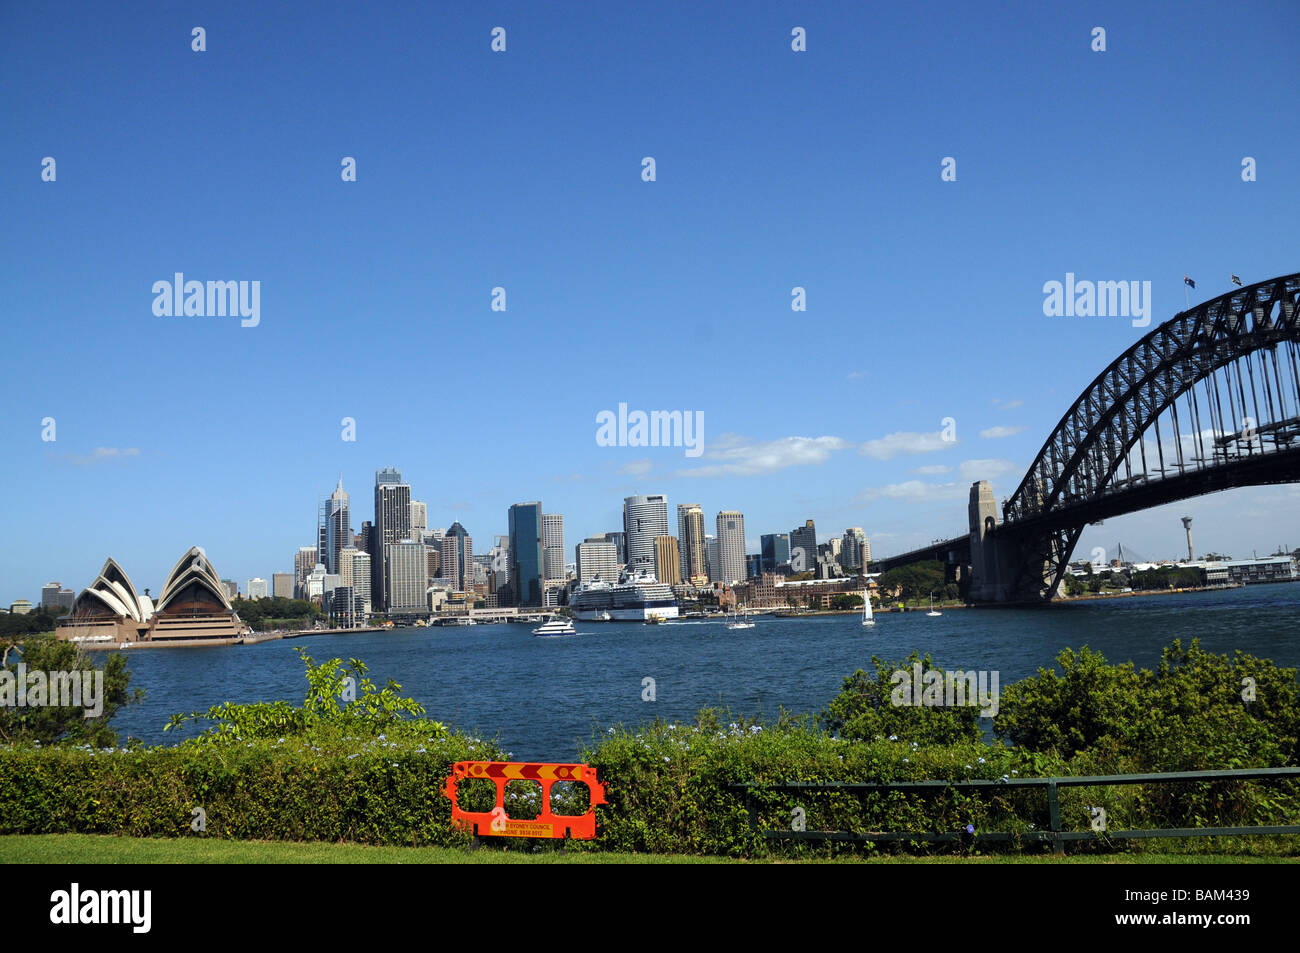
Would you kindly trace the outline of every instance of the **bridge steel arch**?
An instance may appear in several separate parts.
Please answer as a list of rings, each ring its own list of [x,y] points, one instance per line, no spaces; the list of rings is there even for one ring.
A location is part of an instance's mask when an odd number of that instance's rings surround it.
[[[1119,469],[1131,467],[1130,453],[1166,409],[1175,408],[1178,398],[1220,369],[1261,350],[1271,351],[1276,373],[1278,344],[1290,343],[1285,355],[1295,365],[1295,343],[1300,342],[1300,276],[1299,272],[1242,287],[1177,314],[1135,343],[1099,374],[1061,418],[1013,495],[1004,503],[1002,526],[989,526],[995,542],[1005,550],[1010,543],[1016,552],[1002,554],[1014,568],[1014,585],[1001,598],[1021,601],[1049,599],[1056,594],[1083,526],[1102,517],[1229,487],[1300,480],[1300,445],[1292,447],[1300,431],[1300,417],[1275,417],[1272,396],[1268,400],[1275,451],[1270,455],[1250,445],[1245,458],[1204,461],[1189,467],[1179,458],[1177,478],[1115,480]],[[1265,455],[1280,462],[1283,466],[1260,466]],[[972,546],[976,545],[976,515],[972,509]],[[1300,379],[1295,366],[1291,367],[1292,380]]]

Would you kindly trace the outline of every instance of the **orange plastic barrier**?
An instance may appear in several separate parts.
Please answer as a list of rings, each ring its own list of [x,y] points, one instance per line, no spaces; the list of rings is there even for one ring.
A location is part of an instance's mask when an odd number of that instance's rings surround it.
[[[496,836],[591,839],[596,837],[595,806],[606,803],[604,788],[596,779],[596,770],[585,764],[525,763],[477,761],[463,761],[452,764],[452,774],[446,779],[444,793],[452,802],[452,827],[481,836]],[[504,799],[506,784],[514,780],[538,781],[542,790],[542,810],[536,819],[512,819],[505,814]],[[590,790],[590,805],[585,814],[573,816],[551,814],[551,788],[558,781],[584,782]],[[491,812],[469,812],[460,809],[457,798],[457,784],[464,779],[492,779],[496,786],[496,804]]]

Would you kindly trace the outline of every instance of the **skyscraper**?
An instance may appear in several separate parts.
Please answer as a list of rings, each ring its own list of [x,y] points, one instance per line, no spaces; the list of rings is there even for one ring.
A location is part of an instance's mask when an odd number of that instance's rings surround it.
[[[276,598],[293,598],[294,594],[294,576],[290,573],[273,573],[272,580],[272,595]]]
[[[782,567],[788,565],[790,558],[790,541],[789,534],[765,534],[761,536],[760,567],[763,572],[775,573]]]
[[[328,572],[337,574],[339,570],[339,551],[352,545],[349,496],[343,489],[340,476],[336,489],[325,504],[324,510],[323,543],[323,550],[318,557],[326,566]]]
[[[851,572],[862,572],[865,566],[864,557],[866,550],[866,538],[864,530],[860,527],[850,527],[845,530],[841,550],[841,565],[844,570]]]
[[[441,542],[440,574],[442,578],[449,580],[457,591],[465,591],[473,585],[474,573],[472,538],[458,520],[448,528]]]
[[[388,612],[424,612],[427,608],[426,590],[427,586],[425,548],[423,542],[407,540],[386,544],[385,560],[387,575],[386,590],[389,594]]]
[[[718,539],[712,535],[706,535],[705,539],[707,568],[710,582],[717,582],[722,581],[722,567]]]
[[[579,584],[584,587],[590,584],[593,578],[599,575],[602,582],[612,585],[618,580],[618,561],[616,545],[605,537],[587,538],[575,547],[575,552]]]
[[[318,552],[316,548],[308,546],[299,548],[294,560],[295,576],[295,591],[299,598],[305,598],[306,584],[318,559]]]
[[[728,585],[734,585],[746,579],[744,528],[744,516],[738,511],[720,511],[716,518],[716,529],[721,569],[720,581]]]
[[[679,504],[677,508],[678,522],[678,537],[681,571],[685,579],[696,585],[705,585],[709,580],[705,539],[705,525],[703,508],[698,504]]]
[[[661,582],[671,585],[676,585],[681,583],[680,560],[680,550],[675,537],[665,535],[656,537],[655,542],[656,558],[655,571],[656,578]]]
[[[797,527],[791,531],[789,539],[791,550],[791,568],[796,572],[812,571],[815,567],[818,554],[815,526],[813,519],[807,519],[803,527]]]
[[[631,496],[624,499],[624,530],[626,537],[627,562],[629,566],[653,572],[655,561],[655,537],[669,535],[666,496],[660,494]]]
[[[371,588],[372,570],[372,559],[371,554],[357,550],[352,556],[354,598],[358,600],[362,612],[369,612],[372,608],[372,592]]]
[[[267,598],[269,594],[269,589],[267,580],[259,577],[255,577],[246,581],[246,595],[249,600]]]
[[[563,514],[551,514],[542,515],[543,577],[544,582],[557,581],[562,582],[565,578],[564,525]]]
[[[411,513],[410,486],[403,483],[400,471],[392,467],[376,471],[374,533],[373,546],[370,550],[372,558],[372,601],[380,611],[386,611],[388,606],[387,580],[388,576],[386,564],[389,544],[409,539],[411,531],[410,520]]]
[[[614,531],[603,534],[603,537],[612,543],[615,547],[615,558],[619,566],[625,565],[627,561],[626,534],[621,531]]]
[[[544,597],[544,547],[543,543],[544,519],[540,501],[513,504],[509,510],[508,517],[510,581],[516,606],[542,606]]]
[[[410,519],[411,527],[411,539],[421,540],[423,532],[427,529],[427,507],[426,503],[412,500],[411,505],[411,515]]]

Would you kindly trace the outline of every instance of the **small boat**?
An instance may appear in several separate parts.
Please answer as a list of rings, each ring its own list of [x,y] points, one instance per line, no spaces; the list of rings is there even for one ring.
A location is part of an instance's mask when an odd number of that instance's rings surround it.
[[[861,621],[862,627],[873,627],[875,623],[870,597],[869,591],[864,589],[863,594],[863,611]]]
[[[597,621],[609,622],[612,618],[610,614],[607,610],[602,610],[597,616]]]
[[[737,616],[734,612],[731,618],[726,624],[727,629],[750,629],[755,627],[755,624],[748,619],[748,612],[743,616]]]
[[[644,619],[644,624],[651,625],[663,623],[663,617],[656,614],[650,614]]]
[[[572,635],[577,634],[571,619],[554,618],[545,622],[538,628],[532,630],[532,635],[541,637]]]
[[[938,617],[942,615],[942,613],[934,609],[933,598],[933,592],[930,595],[930,610],[927,614],[928,617]]]

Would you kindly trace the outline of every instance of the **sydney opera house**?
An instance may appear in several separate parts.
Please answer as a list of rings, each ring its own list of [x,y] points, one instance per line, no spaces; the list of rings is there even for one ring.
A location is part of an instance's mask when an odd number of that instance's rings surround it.
[[[191,547],[172,568],[156,601],[137,592],[128,576],[112,558],[107,559],[97,579],[77,596],[70,613],[59,620],[56,632],[58,638],[87,645],[153,645],[216,644],[238,642],[250,633],[249,627],[241,621],[226,596],[217,573],[199,547]]]

